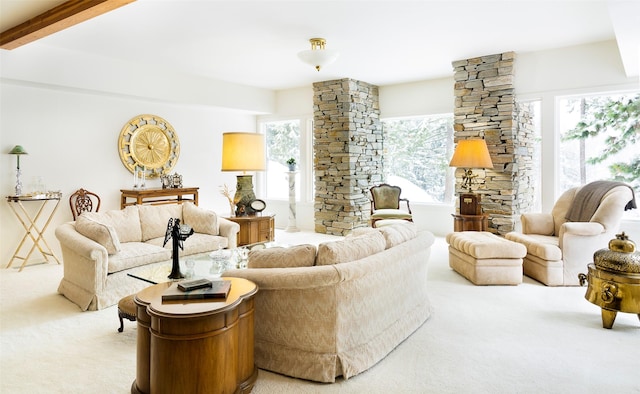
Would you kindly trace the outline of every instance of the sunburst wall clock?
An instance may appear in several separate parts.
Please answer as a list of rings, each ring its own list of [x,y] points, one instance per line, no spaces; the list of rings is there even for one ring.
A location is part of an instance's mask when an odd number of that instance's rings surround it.
[[[122,163],[132,173],[136,170],[145,172],[147,178],[156,178],[171,171],[177,163],[180,151],[179,139],[173,127],[164,119],[155,115],[145,114],[134,117],[125,124],[120,133],[118,143],[119,153]]]

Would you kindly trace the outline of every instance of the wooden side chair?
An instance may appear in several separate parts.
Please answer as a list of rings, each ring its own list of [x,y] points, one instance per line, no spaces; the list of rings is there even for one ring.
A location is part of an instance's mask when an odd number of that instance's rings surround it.
[[[413,222],[412,217],[409,200],[405,198],[401,198],[401,188],[384,183],[370,188],[371,198],[371,226],[376,228],[376,222],[383,220],[403,220]],[[406,210],[400,208],[400,201],[406,202]]]
[[[69,197],[69,201],[74,221],[76,220],[78,216],[84,212],[98,212],[99,210],[101,201],[99,196],[92,192],[86,190],[82,188],[80,188]]]

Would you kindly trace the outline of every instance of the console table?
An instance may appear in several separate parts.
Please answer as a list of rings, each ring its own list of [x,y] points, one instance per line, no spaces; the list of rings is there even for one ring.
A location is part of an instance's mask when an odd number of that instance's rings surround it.
[[[190,201],[197,205],[198,205],[198,187],[193,187],[191,188],[176,188],[142,189],[121,189],[121,209],[123,209],[127,206],[131,205],[150,204],[156,205],[161,204],[170,204],[175,203],[179,204],[186,201]]]
[[[137,321],[137,361],[136,378],[131,387],[131,394],[148,393],[160,394],[165,393],[250,393],[259,373],[254,362],[254,295],[258,292],[257,284],[242,278],[224,278],[232,281],[230,292],[226,299],[219,299],[167,302],[162,301],[162,294],[173,282],[161,283],[147,288],[136,294],[135,298]]]
[[[23,261],[18,271],[22,271],[28,261],[36,248],[48,263],[51,256],[59,265],[60,261],[56,256],[44,237],[44,233],[51,221],[60,202],[61,195],[58,193],[39,196],[29,196],[25,195],[17,196],[7,196],[7,201],[11,209],[22,225],[24,230],[24,234],[12,257],[6,267],[9,268],[15,259]],[[27,237],[31,239],[32,245],[25,256],[19,256],[20,251],[25,244]],[[23,203],[35,203],[40,204],[34,214],[24,208]],[[47,211],[46,215],[42,216]],[[38,222],[42,223],[39,226]],[[49,206],[48,210],[45,208]]]
[[[238,246],[246,245],[261,242],[267,242],[274,241],[275,231],[275,215],[271,214],[272,215],[257,216],[259,215],[249,216],[225,217],[229,220],[238,223],[240,226],[240,230],[238,236]]]
[[[454,218],[454,232],[467,231],[487,231],[488,227],[488,215],[484,214],[478,215],[473,215],[451,214]]]

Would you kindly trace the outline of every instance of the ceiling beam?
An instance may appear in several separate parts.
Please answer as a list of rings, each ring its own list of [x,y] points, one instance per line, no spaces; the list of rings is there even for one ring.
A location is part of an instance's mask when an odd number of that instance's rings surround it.
[[[11,50],[82,22],[110,11],[135,1],[136,0],[70,0],[20,24],[1,33],[0,34],[0,48],[4,49]]]

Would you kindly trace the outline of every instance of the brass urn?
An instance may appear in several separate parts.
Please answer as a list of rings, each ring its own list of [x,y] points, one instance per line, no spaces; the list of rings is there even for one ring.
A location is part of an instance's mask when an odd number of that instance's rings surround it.
[[[623,232],[609,242],[608,249],[600,249],[594,253],[594,264],[588,264],[588,275],[579,274],[581,286],[588,282],[588,286],[585,298],[590,302],[601,307],[603,328],[612,328],[617,312],[636,313],[640,320],[640,253],[636,252],[636,244]]]

